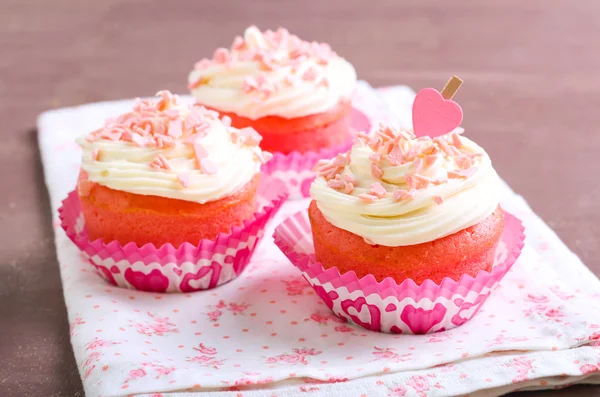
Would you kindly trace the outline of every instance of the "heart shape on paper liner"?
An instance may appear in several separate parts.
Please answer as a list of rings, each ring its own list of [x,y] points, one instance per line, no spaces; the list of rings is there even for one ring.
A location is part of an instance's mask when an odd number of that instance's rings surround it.
[[[413,128],[414,132],[417,137],[426,136],[433,138],[449,133],[461,124],[463,116],[462,108],[454,101],[444,99],[440,93],[433,88],[424,88],[416,96],[412,108]]]

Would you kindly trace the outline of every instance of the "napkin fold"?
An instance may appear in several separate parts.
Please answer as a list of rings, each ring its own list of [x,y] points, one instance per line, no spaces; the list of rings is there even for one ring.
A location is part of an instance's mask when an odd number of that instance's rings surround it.
[[[263,240],[246,271],[237,279],[217,289],[189,294],[154,294],[116,288],[97,276],[59,226],[57,212],[60,203],[75,186],[81,154],[73,139],[100,126],[106,118],[125,112],[131,105],[131,99],[52,110],[38,116],[39,142],[54,219],[56,247],[70,324],[71,341],[87,396],[198,396],[272,397],[277,396],[450,396],[454,395],[491,396],[513,391],[561,387],[576,383],[600,383],[600,282],[529,207],[524,200],[503,183],[500,205],[523,221],[526,229],[526,245],[518,261],[473,320],[451,331],[428,335],[391,335],[369,332],[343,322],[332,314],[268,237]],[[402,85],[373,90],[366,82],[360,82],[354,103],[375,121],[383,121],[409,126],[413,91]],[[308,205],[308,200],[287,202],[267,231],[268,236],[278,222]]]

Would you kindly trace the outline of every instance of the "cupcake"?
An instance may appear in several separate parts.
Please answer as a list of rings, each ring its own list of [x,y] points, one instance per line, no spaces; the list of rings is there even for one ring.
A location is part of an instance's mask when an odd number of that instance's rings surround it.
[[[244,37],[236,37],[230,49],[220,48],[215,51],[212,59],[204,59],[198,62],[189,76],[189,88],[199,104],[231,118],[233,126],[239,128],[252,127],[262,135],[261,147],[265,150],[287,154],[295,151],[303,153],[347,144],[351,137],[351,101],[356,82],[356,74],[352,65],[332,51],[328,44],[313,42],[305,42],[281,28],[276,31],[262,31],[252,25],[244,33]]]
[[[456,125],[463,119],[460,107],[432,89],[418,93],[414,106],[426,106],[412,114],[430,114],[426,123],[419,119],[419,131],[403,130],[381,125],[369,134],[359,133],[351,150],[330,160],[323,160],[317,166],[317,176],[310,189],[312,200],[307,210],[285,220],[275,231],[275,242],[302,273],[325,303],[339,316],[370,330],[398,333],[423,333],[439,331],[460,325],[472,318],[493,289],[510,268],[520,253],[524,238],[522,226],[516,218],[504,212],[499,204],[499,179],[486,152],[463,134],[464,130]],[[441,135],[432,133],[450,129]]]
[[[379,282],[389,276],[399,283],[409,278],[419,285],[428,279],[438,283],[447,277],[457,280],[465,274],[475,277],[482,270],[489,271],[494,261],[494,254],[503,229],[503,212],[498,202],[498,177],[486,152],[470,140],[456,132],[437,138],[423,137],[417,138],[410,132],[382,126],[371,136],[362,133],[351,151],[319,166],[318,176],[311,188],[312,201],[308,212],[312,228],[316,258],[326,268],[336,266],[341,272],[354,271],[359,278],[372,273]]]
[[[211,268],[209,286],[216,286],[242,271],[266,223],[285,199],[285,186],[261,179],[260,168],[270,158],[270,154],[259,149],[260,135],[250,128],[239,129],[231,127],[229,119],[201,106],[184,106],[169,91],[160,91],[156,101],[137,100],[132,110],[106,122],[103,127],[76,140],[83,150],[81,170],[76,190],[65,202],[61,211],[63,225],[68,234],[110,281],[123,286],[156,291],[191,290],[186,276],[200,277],[200,269],[207,265]],[[143,276],[161,280],[156,289],[151,280],[139,280]],[[139,261],[143,264],[137,275],[132,270]],[[221,266],[235,265],[235,271],[223,270]]]

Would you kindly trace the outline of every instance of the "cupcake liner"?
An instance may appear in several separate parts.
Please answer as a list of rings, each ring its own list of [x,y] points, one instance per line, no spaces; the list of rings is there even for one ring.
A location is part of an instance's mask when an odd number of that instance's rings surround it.
[[[390,333],[419,334],[443,331],[462,325],[474,316],[491,293],[518,258],[524,245],[524,227],[519,219],[506,212],[504,229],[496,251],[494,266],[490,272],[480,271],[475,278],[465,274],[458,282],[447,277],[439,284],[427,279],[421,286],[409,279],[400,284],[388,277],[379,283],[372,274],[360,278],[352,271],[341,274],[336,267],[325,269],[315,258],[312,234],[307,212],[305,210],[286,219],[275,229],[274,236],[275,243],[294,265],[298,268],[317,294],[337,316],[369,330]]]
[[[257,200],[258,208],[253,217],[244,221],[242,226],[233,226],[231,233],[220,233],[215,240],[203,239],[196,245],[185,243],[178,248],[166,243],[159,248],[150,243],[139,247],[132,242],[122,246],[117,240],[106,243],[99,239],[90,242],[87,233],[78,195],[76,190],[71,192],[58,209],[62,227],[71,241],[80,249],[83,255],[105,280],[120,287],[155,292],[190,292],[213,288],[230,281],[238,276],[248,264],[253,253],[264,232],[267,222],[273,218],[287,198],[287,189],[283,183],[263,174],[259,183]]]
[[[312,151],[301,153],[296,151],[286,154],[279,152],[274,152],[273,157],[270,161],[263,165],[261,171],[273,177],[278,179],[286,184],[291,199],[300,199],[309,197],[309,192],[310,186],[315,177],[314,168],[318,161],[322,159],[330,159],[334,157],[338,154],[347,152],[352,146],[352,138],[346,144],[322,149],[318,151]],[[372,123],[368,116],[361,111],[353,107],[350,115],[351,119],[350,125],[353,130],[358,131],[369,131]]]

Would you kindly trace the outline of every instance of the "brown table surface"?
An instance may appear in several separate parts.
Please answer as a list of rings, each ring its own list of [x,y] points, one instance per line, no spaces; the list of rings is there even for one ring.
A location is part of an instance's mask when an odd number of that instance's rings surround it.
[[[0,0],[0,134],[4,143],[0,147],[0,396],[82,396],[83,392],[68,337],[68,326],[53,241],[50,211],[35,135],[36,114],[51,108],[126,97],[150,95],[163,88],[185,93],[187,73],[196,60],[211,53],[218,46],[226,46],[251,23],[263,28],[286,27],[301,37],[325,41],[354,64],[360,77],[376,85],[406,83],[416,88],[442,85],[454,73],[466,80],[457,97],[465,112],[464,122],[468,135],[488,150],[499,173],[588,265],[598,275],[600,271],[599,217],[600,123],[600,0],[455,0],[451,1],[393,0],[306,0],[294,2],[260,0],[232,1],[172,1]],[[600,396],[599,387],[579,386],[568,390],[539,392],[544,395]]]

